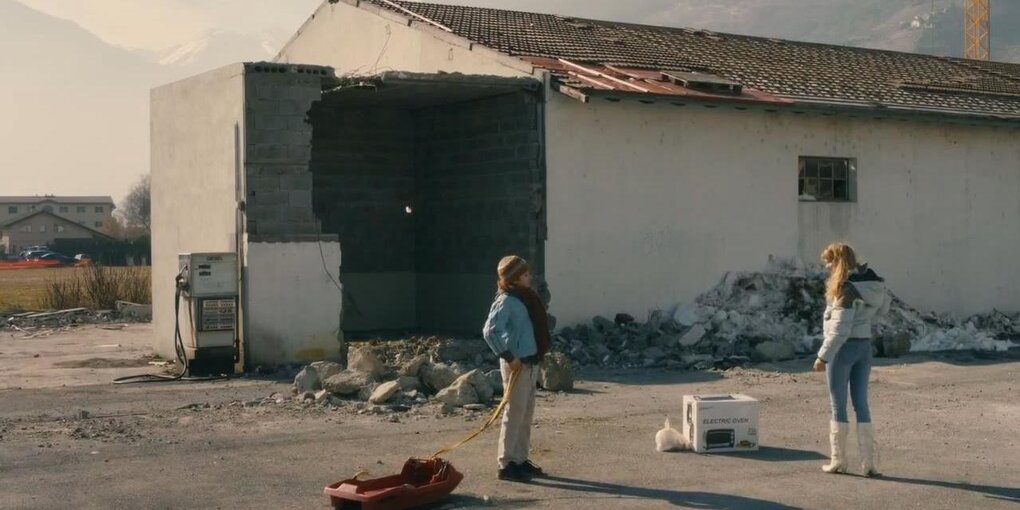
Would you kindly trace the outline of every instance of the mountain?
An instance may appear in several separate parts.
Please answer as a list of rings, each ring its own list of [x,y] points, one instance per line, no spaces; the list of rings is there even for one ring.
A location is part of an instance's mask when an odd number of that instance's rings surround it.
[[[140,53],[150,61],[188,75],[195,74],[241,61],[265,60],[272,59],[290,35],[287,31],[263,31],[250,35],[233,31],[217,30],[208,32],[199,38],[161,51]]]
[[[3,155],[0,177],[4,194],[73,194],[122,196],[136,177],[148,171],[148,91],[151,86],[169,78],[163,70],[127,51],[110,46],[73,23],[40,13],[12,0],[0,0],[0,47],[5,48],[4,77],[0,85],[0,145]]]

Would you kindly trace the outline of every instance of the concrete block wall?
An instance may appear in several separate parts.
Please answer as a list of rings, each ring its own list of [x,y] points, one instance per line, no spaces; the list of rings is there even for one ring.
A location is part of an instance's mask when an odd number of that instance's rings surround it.
[[[319,226],[312,207],[312,175],[310,169],[312,127],[307,121],[308,112],[320,98],[324,75],[318,72],[325,68],[286,66],[275,64],[246,64],[245,95],[245,150],[247,230],[251,239],[265,241],[290,241],[315,239],[319,233]]]
[[[441,106],[416,113],[416,227],[417,323],[422,330],[470,334],[480,332],[495,289],[495,269],[499,258],[509,253],[515,253],[529,260],[537,274],[541,275],[544,228],[544,169],[541,146],[540,109],[533,95],[518,93]]]
[[[411,272],[415,270],[414,217],[404,211],[412,201],[414,190],[413,146],[414,134],[411,115],[408,111],[386,108],[332,110],[327,106],[318,106],[312,112],[314,134],[312,146],[313,200],[315,212],[321,220],[324,232],[339,235],[342,242],[347,241],[344,248],[345,273]]]
[[[415,117],[416,135],[416,221],[417,271],[424,273],[453,273],[492,274],[499,257],[512,252],[540,263],[539,248],[543,217],[541,213],[544,173],[541,157],[539,112],[533,95],[519,93],[436,107],[417,112]]]
[[[309,118],[313,129],[311,161],[314,213],[322,222],[323,233],[336,234],[344,247],[343,282],[355,306],[346,306],[345,331],[409,329],[458,332],[476,331],[481,325],[494,290],[494,270],[499,257],[514,252],[534,262],[540,271],[544,219],[542,189],[544,184],[539,106],[533,96],[521,93],[413,110],[389,107],[343,108],[330,106],[328,98],[314,106]]]

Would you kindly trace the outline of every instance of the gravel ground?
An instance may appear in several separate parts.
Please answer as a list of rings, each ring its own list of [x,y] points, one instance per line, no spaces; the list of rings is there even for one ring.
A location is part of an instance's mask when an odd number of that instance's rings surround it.
[[[809,373],[807,362],[800,361],[715,372],[648,370],[591,371],[582,373],[575,392],[567,394],[540,393],[532,457],[554,476],[525,485],[495,480],[495,431],[446,456],[467,476],[453,498],[439,508],[693,508],[697,509],[888,508],[1017,508],[1020,501],[1019,356],[1014,352],[989,355],[914,356],[884,362],[873,371],[873,410],[880,443],[883,479],[827,475],[818,470],[827,453],[827,399],[820,374]],[[441,416],[433,406],[390,416],[358,414],[353,405],[336,409],[275,403],[268,395],[289,392],[288,382],[248,379],[208,383],[115,386],[106,382],[119,375],[158,370],[129,362],[146,358],[149,326],[132,326],[119,331],[82,329],[41,339],[0,338],[0,508],[329,508],[322,487],[364,469],[379,476],[397,472],[408,457],[425,455],[464,436],[480,424],[482,414]],[[744,392],[761,400],[762,451],[737,455],[654,452],[654,435],[667,413],[678,417],[682,394]]]

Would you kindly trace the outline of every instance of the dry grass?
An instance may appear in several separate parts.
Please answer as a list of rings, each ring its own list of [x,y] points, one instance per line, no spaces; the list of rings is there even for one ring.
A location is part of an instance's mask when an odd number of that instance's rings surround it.
[[[127,281],[123,287],[123,296],[113,298],[130,301],[147,303],[151,300],[149,283],[150,279],[150,267],[110,267],[104,268],[57,268],[10,270],[0,271],[0,310],[34,310],[52,308],[94,307],[95,301],[88,291],[107,291],[96,294],[100,302],[106,302],[110,305],[96,308],[103,308],[113,307],[109,299],[112,281],[122,282]],[[69,306],[47,306],[53,297],[52,292],[59,292],[63,298],[71,299],[90,304],[77,304]],[[94,271],[102,271],[104,274],[95,274]]]

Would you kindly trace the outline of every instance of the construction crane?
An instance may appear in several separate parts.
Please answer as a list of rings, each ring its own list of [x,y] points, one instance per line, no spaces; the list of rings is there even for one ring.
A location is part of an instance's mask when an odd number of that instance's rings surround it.
[[[990,13],[989,0],[966,0],[965,13],[965,58],[980,60],[990,60]]]

